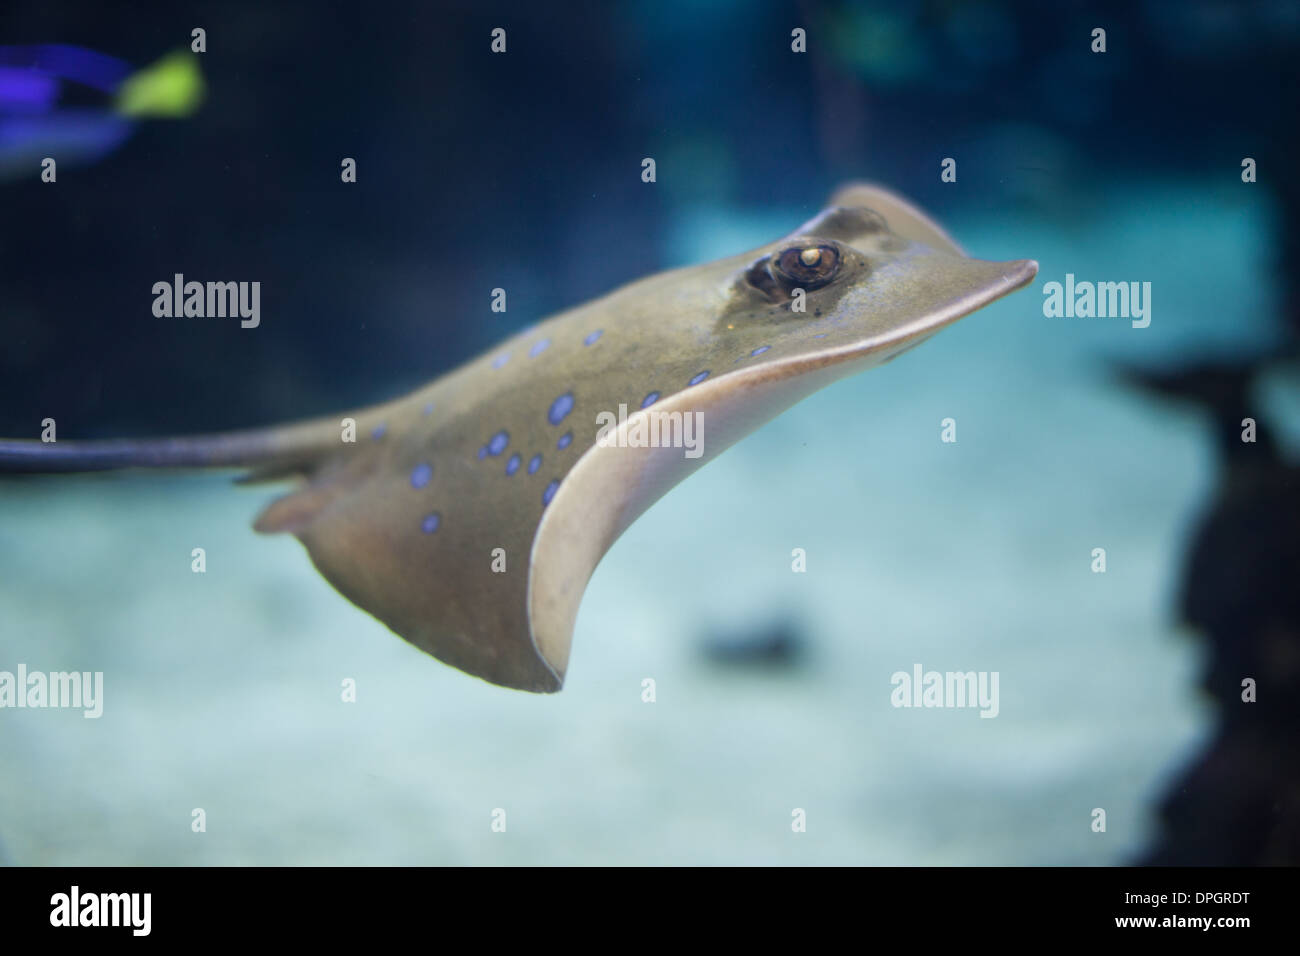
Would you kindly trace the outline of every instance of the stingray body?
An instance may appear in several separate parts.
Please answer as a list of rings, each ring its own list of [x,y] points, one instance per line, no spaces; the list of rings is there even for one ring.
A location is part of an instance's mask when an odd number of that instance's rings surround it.
[[[567,668],[572,630],[583,591],[600,558],[634,520],[678,481],[785,408],[838,378],[887,361],[957,319],[1030,282],[1038,267],[1033,261],[991,262],[969,258],[938,226],[905,201],[875,186],[851,185],[837,192],[827,209],[793,233],[756,250],[707,264],[657,274],[551,318],[404,398],[354,413],[278,428],[175,439],[78,442],[0,441],[0,470],[52,472],[127,467],[245,467],[255,479],[297,478],[300,488],[272,503],[255,522],[259,532],[291,532],[301,539],[318,569],[341,593],[409,641],[448,664],[500,685],[537,692],[559,691]],[[638,444],[635,434],[654,416],[669,424],[676,413],[702,423],[702,454],[690,458],[681,447]],[[600,440],[601,413],[617,413],[622,404],[630,413]]]

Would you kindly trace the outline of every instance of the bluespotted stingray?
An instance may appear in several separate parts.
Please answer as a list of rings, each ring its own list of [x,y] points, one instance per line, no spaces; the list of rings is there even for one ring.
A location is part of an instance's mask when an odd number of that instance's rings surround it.
[[[1026,284],[1038,271],[1034,260],[995,262],[972,259],[932,220],[904,200],[876,186],[853,184],[840,189],[821,213],[786,237],[734,257],[653,275],[549,319],[404,398],[349,414],[273,428],[167,439],[66,442],[0,440],[0,471],[56,472],[135,467],[243,467],[251,480],[296,479],[298,488],[268,505],[254,524],[259,532],[292,532],[303,542],[317,568],[341,593],[414,645],[455,667],[499,685],[535,692],[557,692],[563,685],[580,598],[599,560],[639,515],[692,471],[791,405],[837,379],[887,361],[959,318]],[[674,413],[705,423],[701,453],[691,458],[678,446],[631,441],[653,415],[671,423]],[[600,433],[621,404],[632,411]]]

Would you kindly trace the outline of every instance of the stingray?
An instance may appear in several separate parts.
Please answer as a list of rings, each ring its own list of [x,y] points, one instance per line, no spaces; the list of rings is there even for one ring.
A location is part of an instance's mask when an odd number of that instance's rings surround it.
[[[578,606],[592,572],[619,535],[676,483],[769,419],[830,382],[890,360],[959,318],[1030,282],[1038,269],[1034,260],[999,262],[971,259],[941,227],[905,200],[879,187],[853,183],[834,193],[827,208],[792,233],[747,253],[650,276],[546,320],[403,398],[340,416],[270,428],[166,439],[71,441],[0,440],[0,471],[60,472],[132,467],[246,468],[245,480],[295,480],[298,488],[268,505],[253,525],[260,532],[290,532],[301,540],[318,570],[340,592],[403,638],[449,665],[499,685],[537,693],[562,688]],[[670,435],[677,415],[702,424],[701,441],[692,454],[671,442],[645,442],[647,422],[663,422]]]

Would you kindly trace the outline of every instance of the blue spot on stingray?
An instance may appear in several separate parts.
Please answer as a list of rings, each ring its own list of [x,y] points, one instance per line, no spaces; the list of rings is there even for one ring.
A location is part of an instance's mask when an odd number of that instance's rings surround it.
[[[527,471],[529,475],[535,474],[540,467],[542,462],[542,456],[538,453],[528,462]]]
[[[438,530],[441,520],[439,513],[435,512],[426,516],[421,523],[421,528],[424,533],[432,533]]]
[[[817,339],[826,337],[827,333],[820,333],[812,336],[812,338]]]
[[[505,449],[509,442],[509,436],[507,431],[502,430],[492,436],[486,447],[487,453],[495,457],[501,454]]]
[[[386,433],[386,424],[381,423],[376,425],[372,431],[372,438],[377,440],[383,437]]]
[[[755,349],[750,353],[751,357],[759,355],[769,350],[770,346],[765,345]]]
[[[573,438],[573,434],[570,430],[560,437],[557,442],[557,449],[562,450],[566,448],[571,444]]]
[[[592,346],[603,334],[603,330],[597,330],[584,337],[584,346]]]
[[[510,353],[502,353],[493,360],[492,365],[493,369],[498,369],[504,366],[508,361],[510,357]]]
[[[430,402],[425,405],[424,410],[424,414],[428,415],[432,413],[434,409],[434,403]]]
[[[550,343],[550,339],[543,339],[533,345],[529,352],[529,357],[535,357],[539,355],[549,347]]]
[[[558,425],[572,410],[574,406],[574,398],[572,392],[566,392],[554,400],[548,412],[548,421],[553,425]]]
[[[660,393],[656,391],[653,391],[646,395],[641,404],[642,409],[646,408],[659,399]]]
[[[432,476],[433,471],[432,464],[425,462],[416,465],[411,474],[410,478],[410,482],[413,488],[422,488],[428,484]]]
[[[488,449],[486,445],[479,447],[477,454],[477,458],[481,460],[487,457]]]
[[[510,477],[517,472],[521,462],[521,458],[518,453],[514,453],[508,460],[505,467],[505,474]]]
[[[560,484],[558,480],[552,480],[547,486],[543,492],[542,498],[543,506],[549,505]]]
[[[704,380],[709,376],[710,372],[709,370],[705,370],[694,376],[688,383],[689,386],[693,386],[698,384]]]

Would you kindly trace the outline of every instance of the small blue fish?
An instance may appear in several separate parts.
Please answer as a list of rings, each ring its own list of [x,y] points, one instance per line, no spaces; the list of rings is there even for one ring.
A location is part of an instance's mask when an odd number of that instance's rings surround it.
[[[52,157],[59,165],[78,166],[96,162],[123,145],[142,118],[191,116],[203,98],[204,84],[195,57],[187,52],[172,53],[147,68],[135,71],[122,60],[75,46],[49,44],[30,46],[0,46],[0,181],[39,176],[43,159]],[[90,100],[92,105],[73,105],[68,101]]]

